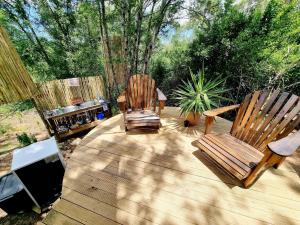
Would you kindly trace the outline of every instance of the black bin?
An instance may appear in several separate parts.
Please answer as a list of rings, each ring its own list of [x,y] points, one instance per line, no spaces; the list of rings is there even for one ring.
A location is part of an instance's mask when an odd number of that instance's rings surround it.
[[[24,188],[22,184],[14,174],[10,173],[0,178],[0,208],[9,214],[11,213],[15,213],[26,210],[31,209],[33,205],[33,202],[28,195]]]

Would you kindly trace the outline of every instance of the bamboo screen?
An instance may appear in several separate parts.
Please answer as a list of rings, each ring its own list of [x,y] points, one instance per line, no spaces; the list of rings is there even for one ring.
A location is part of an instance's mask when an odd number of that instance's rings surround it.
[[[55,109],[55,108],[67,106],[72,104],[72,99],[77,97],[81,97],[83,101],[86,101],[94,99],[98,96],[105,96],[105,89],[103,80],[101,76],[93,76],[89,77],[83,77],[79,78],[79,86],[73,86],[75,87],[69,85],[69,80],[67,79],[56,80],[50,81],[43,83],[37,84],[41,94],[40,94],[37,99],[40,110],[44,110]]]
[[[32,97],[32,93],[36,93],[37,89],[32,79],[27,71],[14,47],[7,34],[4,28],[0,27],[0,104],[5,104],[24,100],[28,99]]]

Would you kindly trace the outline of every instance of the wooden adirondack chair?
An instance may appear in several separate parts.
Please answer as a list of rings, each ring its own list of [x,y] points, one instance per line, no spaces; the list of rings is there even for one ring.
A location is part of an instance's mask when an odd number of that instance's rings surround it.
[[[286,157],[292,155],[300,145],[300,131],[290,135],[300,122],[300,97],[285,92],[281,93],[278,89],[271,93],[267,91],[256,91],[252,94],[247,95],[241,105],[235,105],[211,110],[204,113],[206,117],[205,126],[206,126],[205,133],[201,138],[193,143],[207,154],[223,168],[232,175],[242,181],[245,187],[249,187],[256,179],[261,172],[267,168],[272,166],[276,168],[283,162]],[[230,134],[216,134],[211,132],[214,117],[227,111],[231,110],[239,108],[237,115],[233,123]]]
[[[137,74],[130,77],[128,83],[126,90],[118,97],[117,101],[120,109],[124,113],[125,130],[134,129],[159,129],[160,125],[160,119],[159,115],[164,107],[166,99],[165,95],[156,87],[155,81],[150,76]],[[157,97],[159,102],[158,113],[156,113],[156,101]]]

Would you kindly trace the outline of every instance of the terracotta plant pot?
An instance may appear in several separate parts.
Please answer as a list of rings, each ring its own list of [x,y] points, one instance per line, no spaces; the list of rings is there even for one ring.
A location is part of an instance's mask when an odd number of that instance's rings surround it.
[[[199,124],[201,116],[201,114],[199,113],[189,112],[186,117],[186,119],[189,123],[190,126],[194,126]]]

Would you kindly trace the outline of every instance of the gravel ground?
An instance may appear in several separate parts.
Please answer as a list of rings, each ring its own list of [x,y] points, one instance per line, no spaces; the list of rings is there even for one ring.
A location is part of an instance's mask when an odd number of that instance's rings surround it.
[[[8,128],[5,134],[0,135],[0,161],[0,165],[5,166],[4,159],[9,158],[9,155],[12,150],[18,147],[18,143],[16,139],[16,134],[19,133],[25,132],[29,134],[34,134],[38,140],[43,140],[49,137],[48,136],[47,132],[36,110],[32,109],[21,113],[21,114],[11,116],[1,120],[1,114],[0,117],[0,125],[3,124]],[[45,212],[41,215],[36,213],[32,211],[19,213],[15,214],[7,214],[2,210],[0,208],[0,225],[33,225],[42,220],[42,219],[46,214]],[[65,141],[58,144],[61,151],[66,162],[69,159],[76,146],[80,141],[81,139],[77,137]]]

